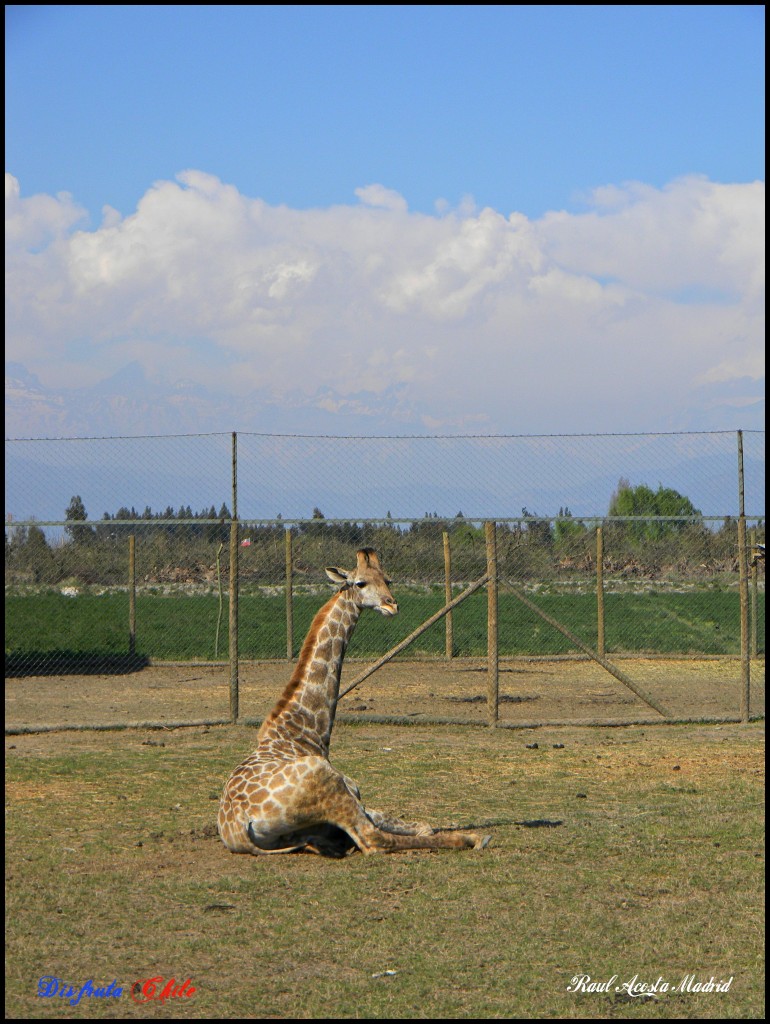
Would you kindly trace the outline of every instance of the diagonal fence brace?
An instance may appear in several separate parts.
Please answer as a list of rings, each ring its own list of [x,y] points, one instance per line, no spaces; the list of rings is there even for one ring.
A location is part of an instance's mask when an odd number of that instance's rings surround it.
[[[360,674],[346,689],[339,694],[340,699],[407,647],[424,632],[457,606],[463,601],[489,582],[489,574],[485,574],[480,579],[470,585],[460,594],[422,624],[408,636]]]
[[[576,646],[627,687],[646,703],[665,718],[672,718],[672,714],[616,666],[586,644],[560,623],[541,609],[512,584],[506,581],[512,592],[524,605],[539,616],[569,639]]]

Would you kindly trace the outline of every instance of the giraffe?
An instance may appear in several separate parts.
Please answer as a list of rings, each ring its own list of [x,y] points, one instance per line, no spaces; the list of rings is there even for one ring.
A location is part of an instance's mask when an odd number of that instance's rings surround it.
[[[328,757],[345,651],[362,610],[369,607],[388,617],[399,611],[374,550],[367,548],[357,551],[357,568],[350,572],[337,568],[326,568],[326,574],[342,587],[316,614],[302,648],[297,665],[280,699],[259,728],[256,750],[235,769],[224,786],[217,819],[220,837],[230,852],[260,855],[303,851],[340,858],[358,849],[367,854],[415,849],[482,848],[489,844],[490,836],[433,829],[428,824],[407,822],[364,807],[356,784],[332,766]]]

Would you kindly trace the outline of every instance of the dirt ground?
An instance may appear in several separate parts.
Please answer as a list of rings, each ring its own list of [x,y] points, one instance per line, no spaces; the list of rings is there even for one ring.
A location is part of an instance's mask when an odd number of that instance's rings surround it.
[[[44,725],[126,725],[134,723],[186,723],[229,719],[229,668],[225,665],[155,665],[131,674],[29,677],[5,679],[6,731]],[[499,721],[504,724],[577,723],[593,720],[608,723],[655,719],[661,717],[629,688],[594,662],[570,659],[522,660],[501,662],[499,674]],[[487,722],[487,666],[483,660],[458,659],[447,661],[395,661],[380,669],[339,701],[338,720],[349,720],[388,716],[419,721]],[[623,673],[675,718],[708,718],[741,714],[741,663],[731,659],[691,660],[634,659],[616,662]],[[260,720],[268,713],[290,678],[292,666],[286,662],[244,663],[239,668],[239,718]],[[764,660],[751,665],[751,715],[764,715]],[[367,664],[350,660],[344,665],[342,690],[364,671]]]

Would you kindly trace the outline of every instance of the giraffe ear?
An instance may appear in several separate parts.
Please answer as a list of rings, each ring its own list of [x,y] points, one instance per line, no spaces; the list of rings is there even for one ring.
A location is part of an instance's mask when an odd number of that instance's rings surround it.
[[[345,571],[335,567],[326,567],[325,572],[330,579],[336,583],[343,584],[347,583],[349,580],[349,574],[345,572]]]

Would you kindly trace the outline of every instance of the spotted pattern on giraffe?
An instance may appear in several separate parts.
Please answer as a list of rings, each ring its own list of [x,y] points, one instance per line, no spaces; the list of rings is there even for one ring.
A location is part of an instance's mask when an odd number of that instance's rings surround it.
[[[257,749],[235,768],[224,786],[218,817],[218,831],[223,842],[231,852],[258,855],[305,852],[340,858],[358,849],[367,854],[411,849],[484,848],[491,837],[469,832],[434,829],[426,823],[408,822],[364,807],[357,784],[334,768],[328,758],[344,654],[361,613],[367,607],[390,617],[399,611],[373,549],[359,550],[356,569],[350,572],[335,567],[327,569],[328,576],[342,587],[317,613],[310,628],[291,679],[257,734]]]

